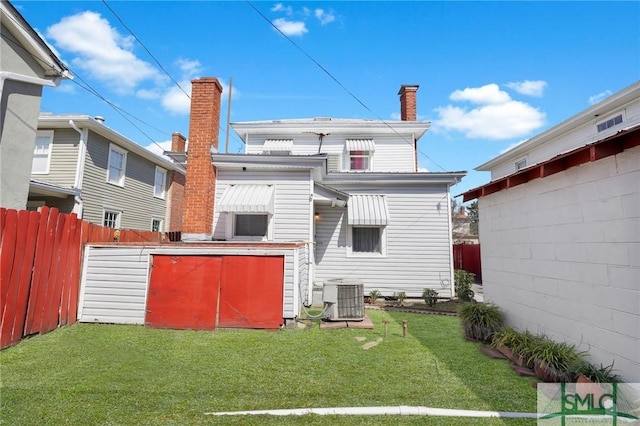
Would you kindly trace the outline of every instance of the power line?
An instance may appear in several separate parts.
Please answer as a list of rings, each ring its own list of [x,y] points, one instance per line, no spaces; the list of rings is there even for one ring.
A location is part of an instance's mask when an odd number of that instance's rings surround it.
[[[257,13],[271,26],[290,42],[295,47],[312,62],[317,66],[356,101],[380,121],[384,124],[406,142],[413,146],[413,142],[408,140],[397,132],[389,123],[374,112],[342,83],[329,71],[282,31],[268,18],[249,0],[245,0],[254,10]],[[434,160],[420,150],[417,151],[424,156],[435,165],[444,171],[447,171]]]
[[[155,62],[158,66],[188,98],[191,99],[190,95],[185,91],[182,87],[169,73],[142,42],[137,36],[124,22],[120,17],[108,4],[106,0],[102,0],[103,3],[107,8],[116,18],[123,26],[135,39],[143,48]]]

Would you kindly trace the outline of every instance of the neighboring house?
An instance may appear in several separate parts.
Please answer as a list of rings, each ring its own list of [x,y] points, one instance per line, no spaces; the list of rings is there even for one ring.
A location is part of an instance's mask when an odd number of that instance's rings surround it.
[[[15,209],[25,209],[29,188],[29,176],[33,156],[37,125],[43,86],[57,87],[62,79],[71,78],[68,69],[14,7],[7,0],[1,0],[0,5],[0,180],[0,207]]]
[[[450,189],[466,172],[416,172],[418,139],[424,135],[431,123],[416,121],[416,86],[401,86],[400,94],[402,120],[392,121],[358,119],[314,118],[232,123],[232,127],[245,144],[245,154],[218,154],[216,132],[219,127],[219,100],[221,88],[216,79],[207,78],[193,81],[183,237],[185,241],[220,241],[266,243],[305,242],[310,248],[306,255],[307,283],[300,283],[302,302],[309,305],[312,287],[334,278],[362,279],[366,292],[378,288],[385,296],[403,290],[408,296],[419,297],[425,288],[438,289],[444,297],[453,295],[453,282]],[[202,119],[202,111],[208,111],[207,117]]]
[[[640,382],[640,81],[480,166],[476,170],[491,171],[492,182],[464,193],[464,201],[478,199],[484,299],[495,303],[503,310],[510,325],[578,345],[580,349],[588,351],[593,361],[607,365],[614,363],[614,368],[627,382]]]
[[[33,161],[27,208],[34,209],[44,205],[57,208],[64,213],[75,213],[84,220],[115,228],[163,231],[180,230],[184,179],[184,169],[172,161],[153,153],[123,136],[106,126],[101,118],[82,115],[42,115],[39,120],[35,148],[32,154]],[[184,150],[184,137],[174,133],[173,142],[177,150]]]

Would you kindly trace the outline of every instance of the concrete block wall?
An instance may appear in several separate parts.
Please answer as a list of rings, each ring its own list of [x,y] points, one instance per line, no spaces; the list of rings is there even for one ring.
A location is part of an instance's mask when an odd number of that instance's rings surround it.
[[[627,382],[640,382],[640,147],[635,147],[616,155],[568,169],[562,172],[486,196],[479,199],[479,229],[482,248],[484,299],[495,303],[505,312],[508,323],[522,330],[545,334],[553,339],[577,344],[580,349],[588,351],[592,362],[608,365],[614,362],[615,371]]]

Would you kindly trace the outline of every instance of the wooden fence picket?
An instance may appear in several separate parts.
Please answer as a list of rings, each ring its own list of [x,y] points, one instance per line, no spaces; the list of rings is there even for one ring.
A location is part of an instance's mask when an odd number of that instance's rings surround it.
[[[77,218],[76,214],[61,214],[58,209],[42,206],[38,212],[0,208],[0,349],[13,345],[26,336],[37,333],[46,333],[58,327],[75,323],[77,319],[82,261],[85,243],[113,243],[116,235],[116,230],[87,222]],[[157,232],[133,230],[119,230],[119,242],[158,242],[179,240],[181,233],[165,234]]]

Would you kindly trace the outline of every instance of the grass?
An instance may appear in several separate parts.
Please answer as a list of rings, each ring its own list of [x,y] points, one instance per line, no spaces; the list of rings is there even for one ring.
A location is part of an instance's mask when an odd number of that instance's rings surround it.
[[[464,341],[458,318],[371,310],[367,313],[376,326],[374,330],[342,329],[321,331],[316,324],[311,328],[272,332],[253,330],[219,330],[212,332],[147,329],[143,327],[94,324],[78,324],[26,340],[1,352],[0,423],[10,425],[86,425],[309,424],[313,425],[424,424],[427,419],[417,416],[389,416],[219,417],[205,416],[204,412],[315,407],[416,405],[443,408],[536,412],[536,395],[530,379],[517,376],[504,360],[489,359],[478,351],[477,344]],[[535,420],[432,418],[427,423],[447,425],[468,424],[535,424]],[[362,345],[384,336],[384,319],[390,321],[386,338],[378,345],[364,351]],[[408,338],[402,338],[402,320],[408,320]]]

